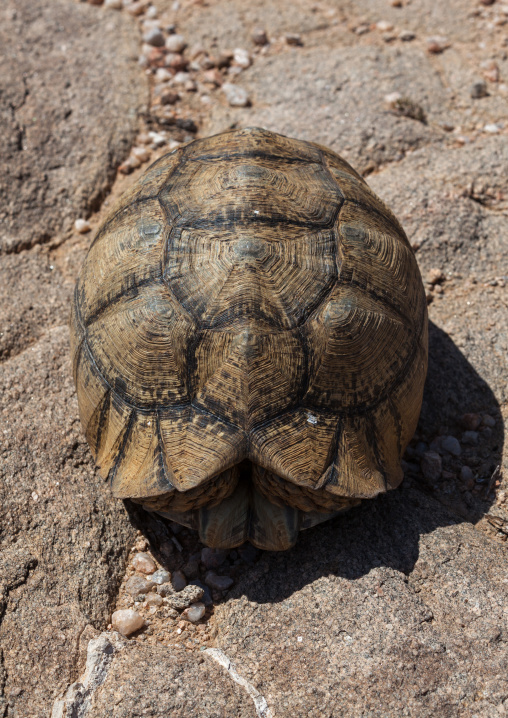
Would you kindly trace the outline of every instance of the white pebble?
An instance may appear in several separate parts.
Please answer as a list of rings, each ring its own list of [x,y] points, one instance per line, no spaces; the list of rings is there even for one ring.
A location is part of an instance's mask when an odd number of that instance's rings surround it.
[[[485,125],[483,129],[487,133],[492,134],[496,134],[500,132],[501,128],[499,125],[491,123]]]
[[[131,151],[132,155],[134,155],[141,163],[148,161],[150,158],[150,152],[147,148],[143,147],[133,147]]]
[[[236,64],[243,68],[247,68],[251,65],[251,60],[248,53],[245,49],[241,48],[236,48],[233,55],[233,59]]]
[[[231,83],[225,83],[222,85],[222,89],[230,106],[237,107],[245,107],[249,105],[249,98],[246,90],[238,86]]]
[[[154,584],[159,585],[165,584],[170,581],[171,575],[167,570],[163,569],[159,569],[150,576],[150,580],[154,582]]]
[[[91,226],[89,222],[84,219],[80,218],[75,221],[74,226],[76,231],[83,234],[88,232],[91,230]]]
[[[153,606],[158,607],[162,605],[163,603],[163,597],[156,593],[150,593],[146,596],[145,603],[149,606]]]
[[[123,6],[123,4],[122,0],[105,0],[104,6],[111,9],[117,10],[121,10]]]
[[[156,146],[157,147],[161,147],[165,145],[167,141],[167,140],[166,136],[161,133],[151,132],[149,133],[152,144]]]
[[[155,77],[155,81],[161,83],[170,81],[173,77],[172,73],[168,70],[165,68],[159,68],[156,70]]]
[[[385,21],[380,21],[376,23],[376,27],[379,31],[384,32],[388,32],[392,30],[393,30],[393,24],[388,21],[383,20]]]
[[[187,44],[184,37],[178,34],[172,34],[167,37],[165,42],[165,46],[168,51],[175,53],[180,53],[186,48]]]
[[[392,106],[393,106],[401,99],[402,95],[398,92],[393,92],[386,95],[385,94],[384,100],[387,105]]]
[[[183,618],[188,620],[193,623],[197,622],[203,618],[206,609],[204,604],[200,602],[194,604],[185,610],[182,615]]]
[[[142,552],[135,554],[132,560],[132,564],[135,569],[141,573],[150,574],[154,573],[157,567],[155,563],[149,554]]]
[[[125,636],[128,636],[141,628],[145,625],[145,621],[141,615],[132,609],[123,609],[114,612],[112,616],[112,628]]]

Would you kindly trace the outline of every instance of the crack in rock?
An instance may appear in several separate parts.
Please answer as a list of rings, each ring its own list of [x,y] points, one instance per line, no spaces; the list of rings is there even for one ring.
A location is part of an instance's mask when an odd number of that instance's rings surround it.
[[[225,668],[232,680],[245,689],[253,701],[258,718],[275,718],[267,703],[265,698],[261,695],[257,689],[237,672],[230,660],[222,650],[215,648],[208,648],[203,652]]]
[[[115,655],[127,645],[127,641],[118,634],[111,631],[111,633],[103,633],[88,643],[87,656],[85,671],[78,681],[69,686],[64,695],[55,701],[52,709],[51,718],[85,718],[92,706],[93,694],[105,681]]]

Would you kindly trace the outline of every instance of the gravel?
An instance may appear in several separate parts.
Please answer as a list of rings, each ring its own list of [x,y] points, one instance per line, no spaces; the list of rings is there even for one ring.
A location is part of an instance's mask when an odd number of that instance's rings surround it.
[[[114,612],[112,615],[112,628],[125,636],[128,636],[146,625],[144,619],[139,613],[132,609],[123,609]]]

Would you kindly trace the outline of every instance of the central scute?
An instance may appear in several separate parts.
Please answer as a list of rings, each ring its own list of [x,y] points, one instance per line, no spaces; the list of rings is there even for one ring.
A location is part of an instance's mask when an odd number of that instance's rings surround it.
[[[342,198],[320,163],[288,163],[281,171],[281,163],[274,169],[272,160],[265,158],[249,158],[249,163],[237,159],[218,166],[196,160],[186,173],[186,181],[180,181],[160,198],[174,222],[165,247],[163,270],[165,282],[172,294],[202,329],[236,330],[246,326],[266,331],[287,330],[299,327],[323,301],[333,288],[338,276],[338,258],[335,225]]]

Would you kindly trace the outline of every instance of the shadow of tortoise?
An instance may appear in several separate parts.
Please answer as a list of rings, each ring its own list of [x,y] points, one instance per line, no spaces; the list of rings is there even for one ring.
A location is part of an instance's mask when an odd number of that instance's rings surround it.
[[[429,345],[429,368],[419,426],[405,456],[405,480],[398,489],[379,497],[333,519],[301,533],[295,547],[285,552],[252,552],[247,562],[225,555],[225,562],[216,572],[230,574],[238,582],[233,594],[244,593],[251,600],[259,602],[279,602],[322,576],[332,574],[352,580],[366,574],[375,567],[386,566],[407,574],[411,572],[418,558],[420,537],[438,528],[466,521],[475,522],[488,512],[495,498],[495,483],[491,479],[500,461],[504,438],[500,407],[490,387],[467,360],[446,333],[430,322]],[[203,548],[195,532],[175,526],[127,501],[126,506],[133,523],[146,537],[155,556],[170,571],[180,569]],[[439,477],[425,476],[421,469],[421,459],[426,452],[438,449],[443,436],[457,436],[461,444],[460,456],[442,451],[442,471]],[[464,443],[465,417],[473,421],[469,415],[477,415],[478,431],[466,436],[468,443]],[[481,423],[484,416],[488,416],[487,425]],[[221,596],[214,596],[215,604],[221,600]],[[175,543],[174,529],[178,536]]]

